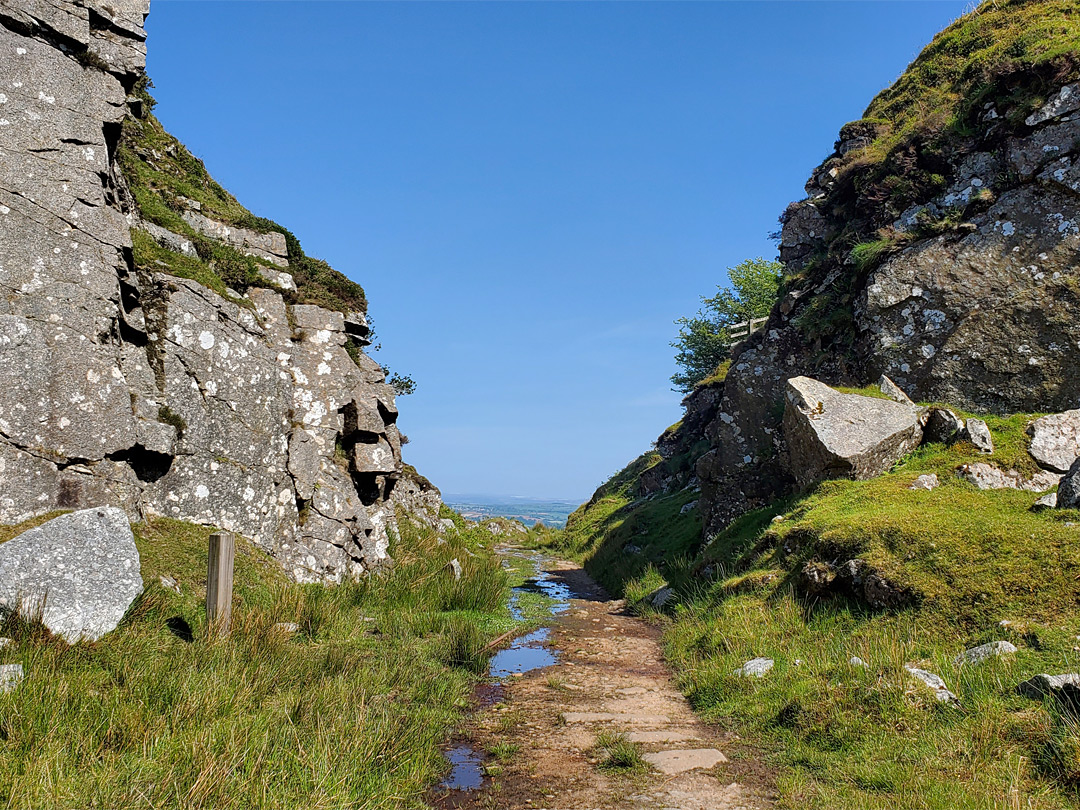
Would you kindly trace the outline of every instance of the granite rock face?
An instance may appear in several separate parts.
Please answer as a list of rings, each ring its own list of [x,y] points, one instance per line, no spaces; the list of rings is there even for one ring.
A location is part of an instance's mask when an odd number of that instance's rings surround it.
[[[80,640],[96,640],[116,627],[133,601],[143,590],[139,556],[127,518],[123,511],[114,507],[102,507],[61,515],[0,545],[0,605],[32,617],[39,616],[50,631],[73,643]]]
[[[144,66],[147,0],[0,2],[0,286],[0,522],[13,523],[57,509],[117,506],[135,521],[155,514],[213,525],[248,536],[280,560],[296,580],[335,582],[385,564],[397,506],[417,510],[416,521],[437,525],[439,491],[403,469],[395,399],[380,366],[361,351],[368,328],[362,312],[344,314],[282,297],[294,292],[285,235],[230,227],[205,216],[190,199],[182,220],[200,236],[265,261],[266,288],[252,286],[243,297],[223,296],[192,280],[135,268],[131,227],[142,228],[159,244],[186,257],[197,255],[190,239],[141,220],[116,157],[123,124],[141,102],[130,96]]]

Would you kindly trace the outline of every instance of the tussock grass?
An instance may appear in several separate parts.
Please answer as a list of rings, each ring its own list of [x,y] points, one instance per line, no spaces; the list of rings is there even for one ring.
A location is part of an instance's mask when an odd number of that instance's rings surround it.
[[[609,772],[644,772],[648,766],[638,745],[630,741],[626,734],[619,732],[604,731],[597,735],[594,749],[600,757],[597,767],[601,770]]]
[[[0,651],[0,662],[23,664],[28,679],[12,693],[0,696],[0,796],[8,807],[305,807],[421,808],[421,794],[446,765],[438,749],[449,729],[459,721],[485,657],[481,650],[489,637],[512,624],[505,611],[506,585],[497,561],[482,551],[480,533],[451,537],[445,546],[417,531],[398,542],[397,566],[386,575],[334,588],[288,584],[273,561],[242,542],[238,549],[233,629],[226,639],[207,634],[203,616],[207,528],[160,519],[135,527],[147,587],[117,630],[95,643],[64,644],[38,624],[7,616],[0,630],[16,642]],[[445,564],[454,556],[462,561],[463,579],[456,583]],[[180,595],[157,583],[159,574],[176,578]],[[295,622],[300,628],[293,636],[275,627],[280,622]]]

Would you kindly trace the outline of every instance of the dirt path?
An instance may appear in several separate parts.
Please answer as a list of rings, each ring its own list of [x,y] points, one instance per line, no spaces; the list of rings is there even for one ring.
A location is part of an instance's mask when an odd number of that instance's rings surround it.
[[[502,762],[489,757],[484,766],[490,775],[479,789],[444,792],[435,804],[439,808],[594,810],[602,808],[661,808],[673,810],[753,810],[769,806],[768,774],[752,758],[727,758],[739,749],[739,741],[701,723],[672,682],[672,675],[662,658],[657,629],[628,614],[622,601],[610,599],[578,566],[548,561],[546,579],[570,591],[550,631],[516,646],[555,659],[555,663],[508,677],[488,694],[487,705],[477,713],[468,741],[473,751],[502,753]],[[601,771],[595,745],[599,732],[623,732],[645,752],[651,767],[647,772],[624,774]],[[513,655],[508,668],[496,658],[493,673],[515,668]],[[468,759],[468,748],[457,749]]]

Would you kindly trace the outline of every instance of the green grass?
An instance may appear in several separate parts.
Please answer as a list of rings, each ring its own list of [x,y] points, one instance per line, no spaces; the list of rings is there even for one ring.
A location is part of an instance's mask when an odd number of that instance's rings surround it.
[[[636,772],[640,773],[646,771],[648,766],[642,755],[640,746],[630,741],[625,733],[605,731],[597,735],[594,749],[599,756],[598,768],[603,771],[619,773]]]
[[[198,202],[202,215],[226,224],[259,232],[281,232],[286,240],[290,272],[298,289],[285,295],[291,303],[316,304],[335,311],[367,311],[367,302],[363,288],[321,260],[306,255],[294,234],[272,221],[252,214],[210,177],[204,164],[168,133],[152,114],[143,120],[126,119],[118,152],[118,160],[141,215],[145,219],[191,239],[198,251],[198,259],[167,252],[141,231],[133,231],[136,265],[145,270],[166,272],[198,281],[223,296],[227,287],[242,293],[250,286],[273,287],[257,273],[259,261],[232,248],[198,234],[181,216],[187,205],[180,197]]]
[[[6,807],[226,807],[422,808],[422,793],[446,766],[439,749],[449,730],[462,719],[477,672],[484,669],[487,640],[514,625],[505,608],[507,581],[494,557],[479,546],[490,545],[490,535],[472,531],[438,546],[433,537],[412,533],[396,545],[396,564],[390,574],[335,588],[290,585],[274,562],[244,541],[238,546],[232,634],[223,639],[206,634],[203,606],[208,528],[165,520],[135,526],[146,588],[118,629],[97,642],[66,645],[37,625],[9,615],[0,630],[16,642],[0,651],[0,663],[22,663],[28,676],[19,689],[0,697],[0,795]],[[465,571],[456,583],[446,565],[457,556]],[[300,630],[293,636],[274,630],[278,622],[295,622]],[[179,595],[157,583],[162,574],[178,580]]]
[[[777,772],[781,808],[877,810],[1023,807],[1038,810],[1080,808],[1080,730],[1076,720],[1015,694],[1015,686],[1037,672],[1076,672],[1080,663],[1080,513],[1028,511],[1038,494],[1012,491],[981,492],[955,475],[959,465],[980,461],[1033,473],[1025,427],[1034,414],[985,418],[997,446],[992,456],[982,456],[969,444],[925,445],[884,475],[868,481],[834,481],[741,517],[699,549],[689,517],[676,511],[687,492],[641,501],[633,493],[648,465],[640,459],[602,488],[548,544],[576,557],[639,612],[664,626],[666,653],[695,709],[708,720],[751,740]],[[860,559],[911,598],[899,608],[876,611],[849,592],[811,596],[800,576],[804,564]],[[960,700],[959,708],[942,705],[903,669],[913,662],[940,675]],[[957,665],[953,659],[966,648],[1001,639],[1013,642],[1020,652],[978,665]],[[770,656],[777,665],[764,679],[737,678],[733,672],[749,659]],[[931,492],[909,490],[916,476],[937,473],[942,486]],[[658,612],[649,597],[667,583],[677,597]],[[852,655],[867,661],[867,668],[850,665]],[[641,548],[641,554],[624,554],[629,542]]]

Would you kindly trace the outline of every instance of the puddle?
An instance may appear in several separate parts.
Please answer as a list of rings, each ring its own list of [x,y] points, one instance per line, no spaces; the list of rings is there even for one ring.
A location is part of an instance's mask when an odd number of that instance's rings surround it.
[[[477,687],[476,695],[480,708],[500,702],[505,692],[505,681],[511,677],[554,665],[558,660],[558,653],[547,645],[550,634],[549,628],[542,628],[516,638],[508,647],[497,652],[492,658],[489,665],[490,682]],[[570,609],[570,599],[581,597],[555,574],[541,570],[544,560],[539,555],[510,553],[505,556],[515,558],[516,562],[533,566],[536,575],[512,589],[508,608],[515,621],[523,621],[525,617],[519,606],[519,598],[522,593],[540,594],[550,600],[544,608],[551,617],[561,614]],[[466,744],[456,746],[444,753],[451,767],[450,774],[438,785],[438,790],[444,793],[436,806],[452,808],[463,794],[482,788],[484,781],[483,756],[472,747]],[[503,568],[512,568],[505,558]]]
[[[557,662],[557,654],[546,645],[549,634],[548,628],[543,628],[514,640],[511,645],[495,654],[491,660],[489,667],[489,677],[500,679],[550,666]]]
[[[482,786],[484,777],[481,757],[471,746],[458,746],[446,752],[445,757],[451,765],[451,772],[443,781],[440,786],[444,789],[454,791],[472,791]]]

